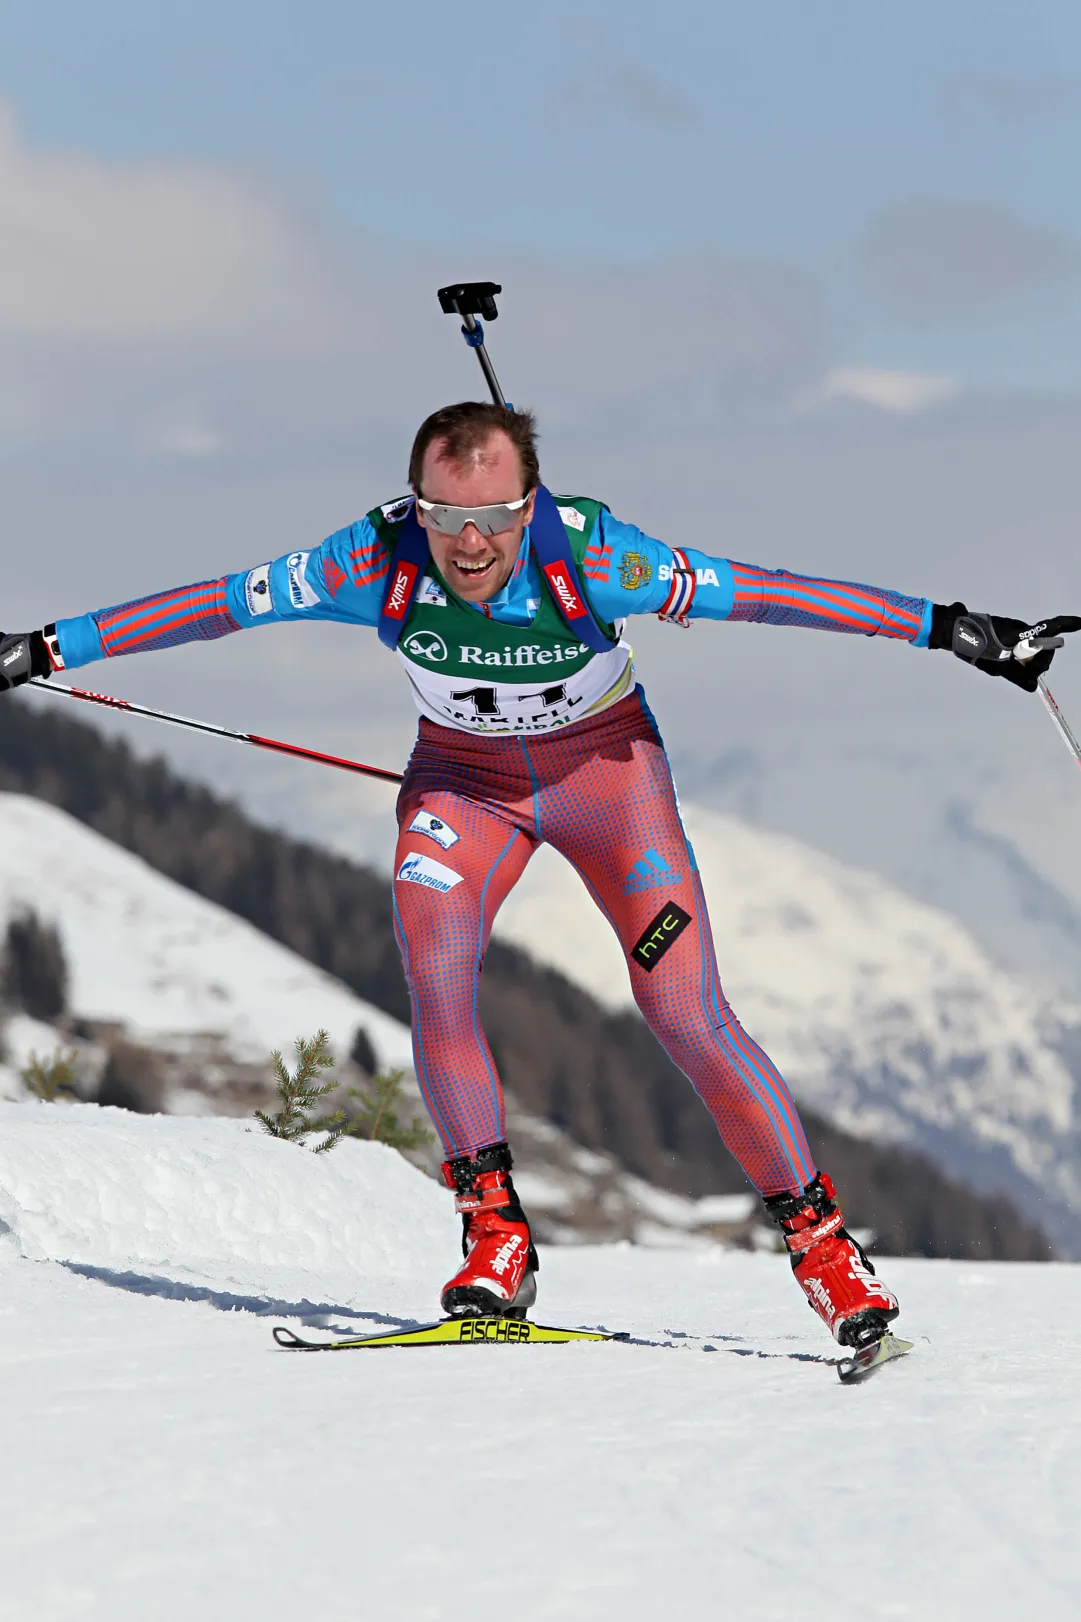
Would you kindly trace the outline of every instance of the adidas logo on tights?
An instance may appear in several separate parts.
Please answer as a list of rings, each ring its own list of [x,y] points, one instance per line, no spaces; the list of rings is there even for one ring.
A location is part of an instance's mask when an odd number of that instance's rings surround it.
[[[673,870],[657,850],[651,848],[645,851],[642,857],[634,863],[623,884],[623,894],[628,895],[638,893],[655,888],[672,886],[681,883],[681,875]]]

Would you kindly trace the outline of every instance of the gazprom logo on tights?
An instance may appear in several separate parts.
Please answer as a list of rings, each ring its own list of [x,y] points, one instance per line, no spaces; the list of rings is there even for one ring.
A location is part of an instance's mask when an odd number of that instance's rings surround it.
[[[413,854],[406,857],[396,875],[397,881],[417,884],[441,893],[447,893],[463,881],[462,875],[430,857],[420,854]]]
[[[647,973],[651,971],[670,948],[691,921],[691,916],[674,902],[668,901],[646,927],[629,954]]]

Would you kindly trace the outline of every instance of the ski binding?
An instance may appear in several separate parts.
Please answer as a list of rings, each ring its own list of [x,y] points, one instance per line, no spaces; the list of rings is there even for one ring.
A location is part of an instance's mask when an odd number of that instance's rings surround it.
[[[887,1363],[910,1352],[915,1344],[899,1338],[887,1331],[878,1339],[859,1348],[851,1355],[837,1361],[836,1366],[841,1383],[852,1384],[861,1382]]]
[[[331,1351],[366,1348],[474,1344],[558,1344],[579,1341],[605,1341],[626,1339],[626,1335],[597,1331],[550,1327],[515,1318],[467,1316],[447,1319],[417,1328],[329,1341],[307,1341],[285,1326],[274,1326],[273,1336],[278,1346],[286,1350],[309,1351]]]

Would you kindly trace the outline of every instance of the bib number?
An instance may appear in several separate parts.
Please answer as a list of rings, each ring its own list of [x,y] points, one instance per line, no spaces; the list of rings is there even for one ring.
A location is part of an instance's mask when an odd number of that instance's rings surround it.
[[[487,720],[502,719],[504,712],[499,709],[496,688],[479,686],[471,689],[451,692],[451,699],[456,702],[472,702],[476,718]],[[582,698],[568,699],[566,684],[557,684],[537,692],[516,694],[522,704],[531,699],[539,699],[543,707],[540,713],[529,718],[534,721],[541,719],[545,711],[563,703],[569,708],[582,702]]]

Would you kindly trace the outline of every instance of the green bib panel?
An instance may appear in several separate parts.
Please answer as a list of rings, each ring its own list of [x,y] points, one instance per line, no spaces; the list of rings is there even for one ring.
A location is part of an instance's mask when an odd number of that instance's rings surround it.
[[[612,624],[601,624],[613,644],[606,652],[594,652],[567,627],[542,571],[538,570],[539,604],[530,625],[510,625],[491,618],[461,600],[447,584],[430,557],[397,645],[422,715],[443,726],[475,733],[512,735],[549,732],[579,720],[624,696],[634,678],[630,650]],[[579,575],[584,577],[585,554],[595,533],[603,504],[587,498],[555,497]],[[392,556],[396,535],[393,515],[405,506],[401,502],[367,515]]]
[[[431,559],[415,597],[398,644],[398,652],[410,663],[455,678],[479,677],[485,671],[493,680],[536,684],[539,674],[583,668],[595,655],[570,630],[559,611],[544,575],[538,571],[541,597],[533,622],[526,626],[509,625],[490,618],[456,596]],[[584,557],[604,504],[586,497],[555,497],[580,576],[584,573]],[[367,514],[380,539],[393,552],[395,525],[382,508]],[[602,628],[615,644],[619,641],[614,625],[602,622]]]

